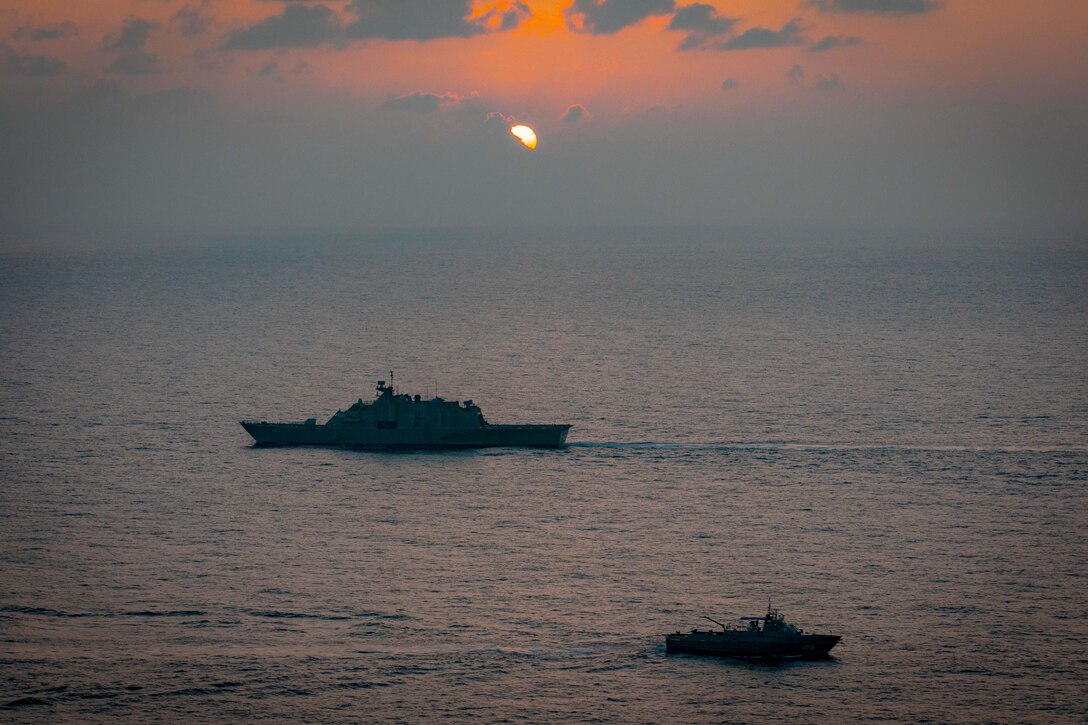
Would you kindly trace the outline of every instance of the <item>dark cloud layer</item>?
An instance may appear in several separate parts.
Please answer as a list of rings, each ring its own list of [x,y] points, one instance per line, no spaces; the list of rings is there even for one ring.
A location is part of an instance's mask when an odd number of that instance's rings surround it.
[[[868,13],[898,15],[920,14],[935,10],[941,6],[941,0],[810,0],[809,4],[823,11],[850,13]]]
[[[827,36],[809,47],[809,51],[818,53],[830,51],[835,48],[855,46],[861,43],[861,39],[855,36],[848,36],[837,35],[833,36]]]
[[[19,53],[4,43],[0,43],[0,75],[32,77],[47,77],[59,75],[67,69],[66,63],[59,59],[44,55],[24,54]]]
[[[488,32],[485,26],[466,20],[471,10],[469,0],[352,0],[346,7],[359,18],[345,29],[350,38],[380,38],[390,40],[432,40],[442,38],[464,38]],[[503,20],[504,27],[510,20],[505,16]],[[513,11],[515,21],[519,9]],[[528,11],[528,7],[523,5],[524,11]]]
[[[499,134],[506,133],[510,125],[517,122],[517,118],[495,111],[485,112],[483,123],[483,128],[491,134]]]
[[[441,107],[443,103],[453,99],[449,96],[440,96],[435,94],[418,91],[407,95],[392,98],[381,104],[381,108],[387,110],[400,111],[416,113],[428,113],[436,111]]]
[[[599,225],[833,224],[838,227],[889,225],[1038,229],[1059,226],[1085,230],[1088,152],[1080,141],[1088,115],[1082,105],[1066,103],[1010,111],[1006,104],[898,105],[855,113],[849,99],[818,92],[813,72],[805,96],[826,102],[795,106],[790,113],[747,113],[739,102],[729,120],[662,110],[617,123],[580,124],[546,137],[546,154],[527,164],[524,154],[511,152],[510,116],[444,112],[412,114],[410,120],[356,101],[314,102],[273,113],[217,110],[206,94],[184,90],[131,99],[123,82],[57,104],[25,106],[10,95],[0,98],[0,157],[7,163],[0,177],[0,247],[70,233],[80,240],[177,238],[204,233],[256,233],[301,229],[337,231],[359,227],[474,227],[483,223],[511,228]]]
[[[120,31],[108,34],[103,38],[101,46],[103,50],[118,52],[140,51],[149,37],[154,25],[151,21],[135,18],[129,18],[123,25]]]
[[[730,31],[736,22],[735,19],[719,16],[714,6],[703,3],[696,3],[691,5],[678,7],[668,27],[671,30],[684,30],[712,34],[724,34]]]
[[[334,40],[339,32],[339,27],[335,14],[327,7],[323,5],[308,6],[295,3],[285,8],[283,13],[266,19],[246,28],[235,31],[228,35],[223,45],[224,49],[245,50],[259,50],[294,47],[314,47]]]
[[[470,21],[471,3],[467,0],[351,0],[344,9],[355,18],[344,26],[331,8],[319,3],[310,4],[305,0],[278,0],[288,3],[282,13],[236,31],[227,36],[222,48],[233,50],[259,50],[298,47],[314,47],[326,43],[342,43],[355,39],[411,40],[426,41],[444,38],[466,38],[490,32],[489,23],[496,22],[500,31],[515,29],[524,19],[533,16],[530,7],[519,0],[506,11],[493,9],[475,21]]]
[[[678,8],[667,29],[674,30],[688,31],[688,34],[679,46],[679,50],[689,50],[705,46],[709,42],[716,36],[728,34],[738,21],[734,19],[719,15],[713,6],[703,3],[697,3]]]
[[[802,42],[800,21],[796,18],[784,24],[780,30],[774,30],[760,27],[750,28],[741,34],[717,44],[714,48],[724,51],[736,51],[763,48],[774,48],[798,44]]]
[[[574,29],[591,34],[604,35],[613,34],[625,28],[636,24],[652,16],[670,14],[675,8],[674,0],[605,0],[598,4],[598,0],[575,0],[565,11],[570,26]]]
[[[79,29],[77,25],[70,21],[65,21],[43,26],[22,26],[13,33],[13,38],[21,40],[44,41],[62,39],[78,35]]]

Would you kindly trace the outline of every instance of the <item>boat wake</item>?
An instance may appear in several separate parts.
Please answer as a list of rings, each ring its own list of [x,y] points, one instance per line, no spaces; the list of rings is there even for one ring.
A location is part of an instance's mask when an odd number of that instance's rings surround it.
[[[633,442],[609,442],[577,441],[566,443],[568,448],[645,450],[708,450],[721,451],[744,450],[786,450],[851,452],[877,452],[881,451],[896,452],[959,452],[989,454],[1063,454],[1088,455],[1088,448],[1073,446],[1022,447],[1008,446],[985,446],[873,443],[816,443],[765,441],[759,442],[703,442],[681,443],[643,441]]]

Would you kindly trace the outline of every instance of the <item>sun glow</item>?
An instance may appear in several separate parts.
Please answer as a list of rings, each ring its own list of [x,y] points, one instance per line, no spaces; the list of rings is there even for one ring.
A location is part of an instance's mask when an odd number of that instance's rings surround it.
[[[534,130],[528,126],[519,124],[511,127],[510,131],[523,145],[529,149],[535,149],[537,145],[537,136]]]

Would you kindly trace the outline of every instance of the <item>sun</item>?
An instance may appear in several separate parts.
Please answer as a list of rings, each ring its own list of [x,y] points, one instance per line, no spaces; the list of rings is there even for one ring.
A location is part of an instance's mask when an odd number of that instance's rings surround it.
[[[510,131],[527,149],[535,149],[537,145],[537,136],[534,130],[528,126],[519,124],[511,127]]]

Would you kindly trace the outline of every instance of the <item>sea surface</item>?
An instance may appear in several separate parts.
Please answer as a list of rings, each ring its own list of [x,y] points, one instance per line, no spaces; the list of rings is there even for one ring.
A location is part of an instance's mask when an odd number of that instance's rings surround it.
[[[424,232],[211,240],[94,252],[7,252],[0,259],[0,720],[16,722],[421,722],[811,723],[826,722],[1084,723],[1088,716],[1088,251],[1085,240],[1027,235],[616,230],[562,233]],[[323,418],[363,397],[392,372],[399,390],[477,402],[492,422],[573,422],[566,449],[404,453],[255,448],[237,420]],[[828,661],[772,664],[665,655],[663,634],[764,612],[769,601],[801,628],[844,636]]]

